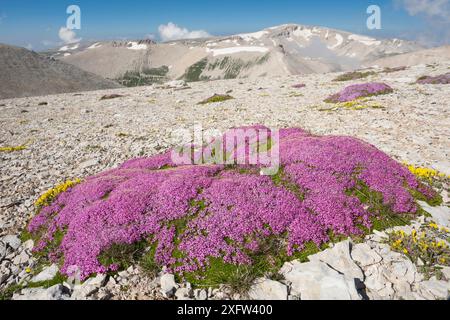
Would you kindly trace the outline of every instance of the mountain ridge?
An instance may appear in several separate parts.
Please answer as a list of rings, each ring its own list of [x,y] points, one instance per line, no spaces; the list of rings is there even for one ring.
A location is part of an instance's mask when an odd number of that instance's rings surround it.
[[[209,38],[176,40],[160,43],[149,40],[140,40],[120,41],[120,47],[116,41],[100,41],[81,45],[79,44],[47,52],[47,54],[93,73],[112,79],[120,79],[130,72],[140,75],[144,70],[165,67],[169,69],[164,79],[183,79],[189,81],[257,77],[270,74],[275,76],[346,71],[357,69],[378,59],[425,49],[414,42],[397,39],[378,39],[330,28],[289,24],[267,28],[256,32]]]
[[[53,94],[116,88],[121,87],[116,82],[104,79],[97,75],[85,71],[67,63],[51,58],[43,56],[35,52],[22,48],[8,45],[0,43],[0,77],[0,99],[4,99],[33,96],[39,96]]]

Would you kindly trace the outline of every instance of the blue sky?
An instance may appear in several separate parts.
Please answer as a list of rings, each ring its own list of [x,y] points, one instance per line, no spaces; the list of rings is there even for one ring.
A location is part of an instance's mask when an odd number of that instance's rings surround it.
[[[171,22],[190,31],[195,30],[203,30],[212,35],[223,35],[255,31],[272,26],[287,23],[295,23],[311,25],[325,26],[378,37],[395,37],[411,39],[430,38],[423,35],[432,34],[437,43],[447,43],[446,32],[442,32],[442,25],[436,26],[436,18],[448,23],[447,13],[440,14],[428,9],[436,2],[443,7],[439,10],[448,10],[450,0],[315,0],[311,1],[293,0],[228,0],[224,1],[210,0],[169,0],[165,1],[139,0],[120,1],[116,0],[41,0],[37,1],[25,0],[0,0],[0,42],[33,48],[39,50],[60,45],[63,41],[58,34],[59,30],[66,25],[67,16],[66,8],[73,3],[81,8],[81,30],[76,30],[76,37],[85,40],[94,40],[128,38],[142,38],[152,34],[159,38],[158,27]],[[367,29],[366,22],[368,15],[365,10],[372,4],[380,5],[382,12],[382,29],[373,31]]]

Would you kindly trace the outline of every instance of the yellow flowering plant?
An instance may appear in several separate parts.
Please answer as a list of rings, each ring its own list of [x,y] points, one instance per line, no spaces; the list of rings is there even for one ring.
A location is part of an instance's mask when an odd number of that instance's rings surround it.
[[[440,277],[439,266],[450,266],[450,250],[449,246],[450,238],[450,229],[443,227],[439,227],[436,223],[432,222],[431,223],[421,226],[419,230],[413,229],[411,233],[407,233],[402,230],[390,233],[388,242],[392,250],[406,255],[416,264],[420,261],[424,264],[420,267],[422,272],[429,278],[434,275]]]
[[[14,146],[0,147],[0,152],[10,153],[13,152],[22,151],[26,149],[27,147],[24,145],[20,145],[22,146]]]
[[[63,183],[58,185],[54,188],[50,189],[42,195],[39,198],[35,203],[35,207],[41,208],[45,206],[50,205],[57,196],[78,184],[82,182],[79,178],[74,180],[69,180]]]

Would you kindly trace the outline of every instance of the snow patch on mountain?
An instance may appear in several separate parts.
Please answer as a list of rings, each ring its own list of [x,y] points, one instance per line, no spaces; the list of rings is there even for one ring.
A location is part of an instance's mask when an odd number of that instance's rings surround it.
[[[147,50],[147,48],[148,48],[146,44],[139,44],[136,42],[130,42],[130,47],[129,45],[128,49],[133,50]]]
[[[355,35],[353,34],[348,37],[349,40],[352,40],[360,42],[368,46],[376,45],[380,45],[381,43],[381,41],[379,41],[373,38],[359,35]]]
[[[212,52],[214,57],[217,56],[221,55],[234,54],[244,52],[252,52],[265,53],[269,51],[270,50],[266,47],[250,46],[246,46],[248,47],[233,47],[217,49],[211,49],[207,48],[206,51],[208,52]]]

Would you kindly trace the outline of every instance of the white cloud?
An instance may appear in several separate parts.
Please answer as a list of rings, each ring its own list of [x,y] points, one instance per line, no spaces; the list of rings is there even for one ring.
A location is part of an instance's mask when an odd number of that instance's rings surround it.
[[[32,50],[33,49],[33,45],[29,43],[30,44],[28,44],[24,47],[29,50]]]
[[[160,25],[158,29],[161,40],[165,41],[169,41],[183,39],[187,39],[206,38],[211,36],[207,31],[201,30],[197,30],[189,31],[188,29],[180,27],[170,21],[167,25]]]
[[[77,43],[81,41],[81,38],[77,38],[77,37],[76,33],[72,30],[65,27],[61,27],[59,31],[59,38],[66,44],[70,44]]]
[[[424,15],[430,18],[437,18],[442,19],[446,21],[450,21],[450,0],[396,0],[396,2],[406,9],[409,14],[413,16],[420,15]]]
[[[423,19],[425,23],[424,28],[419,31],[412,31],[413,38],[421,44],[429,47],[442,45],[450,43],[450,0],[394,0],[395,4],[407,11],[409,15],[419,17]]]

